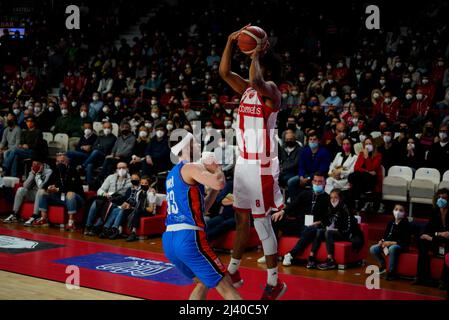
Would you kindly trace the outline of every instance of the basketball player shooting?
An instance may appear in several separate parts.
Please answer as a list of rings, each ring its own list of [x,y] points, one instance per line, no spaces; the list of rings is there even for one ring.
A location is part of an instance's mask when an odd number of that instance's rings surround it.
[[[249,25],[230,35],[223,53],[219,70],[221,76],[231,87],[235,91],[242,96],[239,107],[236,133],[240,154],[236,162],[234,174],[234,207],[236,214],[236,228],[237,234],[230,262],[228,268],[234,287],[239,288],[243,283],[238,270],[246,244],[249,238],[251,214],[254,219],[254,226],[261,241],[266,259],[268,276],[266,286],[262,296],[262,300],[278,300],[285,292],[287,287],[285,283],[278,281],[277,254],[277,241],[272,227],[270,212],[282,209],[283,205],[283,198],[278,185],[279,163],[277,156],[273,151],[277,144],[275,137],[276,120],[281,100],[281,93],[274,82],[265,80],[270,76],[273,80],[280,71],[280,66],[272,53],[268,51],[269,45],[266,34],[261,28]],[[231,71],[231,61],[233,46],[237,41],[241,51],[252,58],[248,80]]]
[[[205,300],[210,288],[215,288],[222,297],[227,300],[241,300],[240,295],[232,285],[225,268],[210,247],[206,239],[204,213],[208,211],[214,202],[219,190],[224,187],[224,175],[219,165],[214,160],[203,163],[192,163],[193,158],[192,154],[200,153],[200,147],[191,133],[187,133],[182,140],[172,147],[172,153],[180,157],[180,162],[172,168],[167,177],[166,183],[167,199],[167,206],[166,231],[163,235],[163,247],[166,257],[186,276],[194,280],[197,284],[190,296],[190,300]],[[211,189],[205,198],[205,185]]]

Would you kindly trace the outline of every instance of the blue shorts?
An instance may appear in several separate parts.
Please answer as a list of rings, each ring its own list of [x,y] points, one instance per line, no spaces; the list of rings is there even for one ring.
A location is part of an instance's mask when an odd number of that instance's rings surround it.
[[[191,279],[197,277],[207,288],[215,288],[225,275],[226,269],[212,250],[209,245],[206,239],[206,235],[204,231],[186,230],[165,232],[162,237],[163,245],[163,249],[166,256],[184,275]]]

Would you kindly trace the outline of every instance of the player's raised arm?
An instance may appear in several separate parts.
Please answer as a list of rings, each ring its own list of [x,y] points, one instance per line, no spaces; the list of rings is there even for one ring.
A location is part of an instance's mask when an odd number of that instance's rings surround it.
[[[234,44],[237,40],[240,33],[243,29],[247,27],[246,25],[245,27],[238,31],[234,32],[229,36],[224,50],[221,59],[219,69],[219,73],[223,80],[228,83],[229,86],[240,95],[244,93],[244,92],[248,86],[248,81],[244,79],[239,75],[231,71],[232,50]]]
[[[281,94],[275,83],[271,81],[265,81],[263,77],[263,72],[260,63],[260,56],[265,48],[258,48],[252,55],[252,60],[249,72],[249,85],[253,88],[261,95],[268,98],[273,102],[273,106],[269,105],[271,107],[279,106],[281,99]]]

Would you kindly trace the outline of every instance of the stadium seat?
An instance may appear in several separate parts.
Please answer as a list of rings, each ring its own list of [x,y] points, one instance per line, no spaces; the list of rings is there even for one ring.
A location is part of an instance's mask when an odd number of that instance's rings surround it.
[[[398,275],[410,278],[415,278],[417,273],[418,251],[414,248],[412,248],[408,251],[400,254],[399,258],[398,263],[397,271]],[[444,259],[438,257],[432,256],[431,259],[430,269],[431,271],[431,279],[440,279],[441,277]],[[389,255],[388,255],[386,259],[388,264]]]
[[[54,142],[58,143],[63,152],[67,152],[68,150],[68,148],[69,138],[67,134],[59,133],[54,136]]]
[[[364,247],[358,252],[353,252],[351,242],[345,241],[341,241],[335,242],[335,250],[334,257],[339,269],[344,269],[353,264],[361,262],[367,258],[368,248],[368,223],[361,223],[360,227],[364,235],[364,241],[365,239]],[[284,256],[288,252],[295,246],[299,239],[299,237],[281,237],[278,242],[278,251],[280,256]],[[326,243],[322,242],[316,256],[317,261],[322,262],[326,261],[327,257]],[[307,260],[309,256],[312,245],[310,243],[304,252],[294,257],[299,260]]]
[[[117,137],[118,137],[119,131],[119,125],[116,123],[112,123],[112,133]]]
[[[382,135],[380,131],[372,131],[371,133],[371,137],[374,139],[381,137]]]
[[[97,135],[99,135],[103,128],[102,122],[94,122],[93,125],[93,129]]]
[[[234,242],[237,234],[238,233],[234,230],[230,230],[232,231],[227,232],[211,242],[211,247],[215,248],[216,249],[229,251],[233,249]],[[261,245],[258,235],[254,227],[251,227],[250,231],[250,235],[246,246],[247,249],[251,248],[255,248]]]
[[[411,182],[413,178],[413,172],[411,168],[402,166],[392,166],[388,171],[388,175],[384,178],[383,182],[382,193],[382,200],[401,201],[406,202],[408,199],[408,190]]]
[[[449,189],[449,170],[447,170],[443,175],[442,181],[439,184],[438,189],[446,188]]]
[[[409,215],[412,216],[412,204],[415,203],[428,204],[432,204],[434,194],[438,185],[440,181],[440,173],[437,169],[429,168],[421,168],[416,171],[415,176],[410,185],[410,204]]]
[[[68,150],[71,151],[75,151],[76,149],[76,147],[80,139],[80,137],[70,137],[68,141]]]
[[[145,238],[149,236],[157,235],[161,235],[165,230],[166,226],[165,225],[165,221],[167,213],[167,203],[164,199],[159,207],[158,205],[157,208],[156,215],[148,217],[143,217],[140,219],[140,223],[138,228],[135,234],[140,238]],[[128,234],[132,231],[128,229],[130,228],[125,228],[125,232]]]
[[[43,132],[43,139],[49,144],[53,141],[54,137],[53,138],[53,133],[49,132]]]

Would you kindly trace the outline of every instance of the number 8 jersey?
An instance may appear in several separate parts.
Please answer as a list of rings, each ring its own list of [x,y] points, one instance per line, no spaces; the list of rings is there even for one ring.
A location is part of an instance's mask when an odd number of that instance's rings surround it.
[[[168,174],[166,181],[167,205],[167,211],[166,226],[178,224],[186,224],[205,229],[204,212],[204,186],[200,184],[191,185],[186,183],[181,176],[181,168],[188,162],[182,161],[174,166]]]

